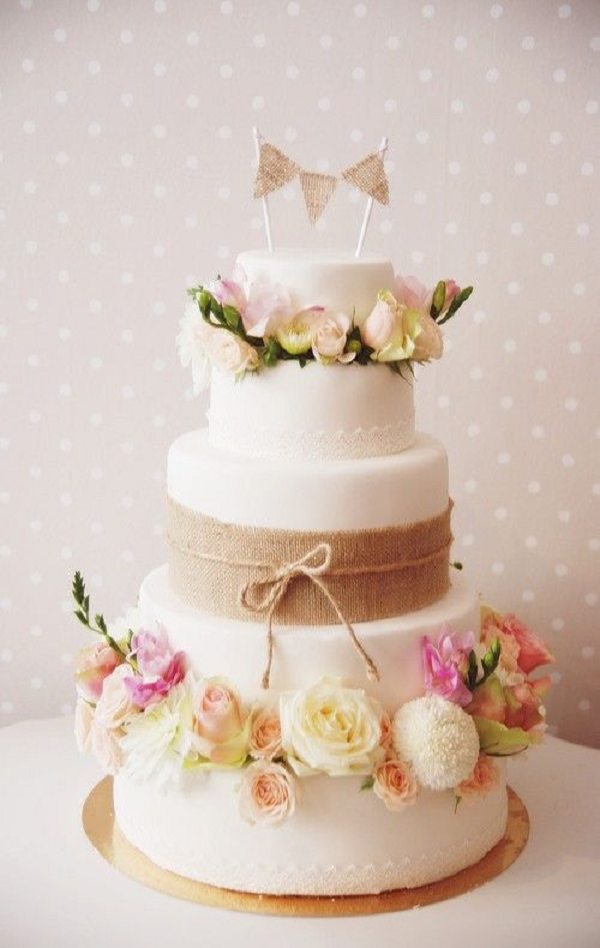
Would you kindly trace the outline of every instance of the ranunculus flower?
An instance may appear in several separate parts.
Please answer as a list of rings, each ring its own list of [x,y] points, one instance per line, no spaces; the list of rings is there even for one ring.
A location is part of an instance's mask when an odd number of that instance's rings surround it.
[[[413,361],[422,363],[441,358],[443,351],[443,338],[441,330],[437,324],[429,314],[423,314],[420,320],[420,331],[415,341],[415,346],[412,356]]]
[[[281,735],[281,727],[278,712],[274,707],[266,706],[254,710],[252,714],[249,739],[249,749],[251,757],[270,760],[282,754]]]
[[[415,347],[415,341],[420,332],[421,312],[415,309],[409,309],[403,304],[399,304],[393,295],[388,291],[381,291],[374,307],[360,327],[363,342],[375,350],[372,356],[372,360],[383,362],[400,361],[412,358]]]
[[[351,319],[344,313],[325,311],[317,321],[312,336],[312,351],[316,360],[324,364],[330,364],[335,362],[348,363],[355,359],[356,352],[343,353],[351,326]]]
[[[456,796],[466,800],[471,800],[480,796],[488,793],[497,785],[499,778],[499,771],[498,766],[494,760],[485,754],[480,754],[473,771],[470,777],[460,783],[455,789]]]
[[[97,703],[94,715],[95,720],[99,726],[108,729],[120,728],[130,716],[138,711],[132,700],[131,694],[126,682],[131,675],[131,669],[129,665],[123,664],[116,668],[110,676],[105,679],[101,695]]]
[[[414,774],[421,785],[433,790],[442,790],[454,787],[471,775],[479,754],[479,738],[473,719],[458,705],[433,694],[410,700],[396,711],[393,722],[394,747],[399,758],[411,764]]]
[[[210,678],[201,682],[197,693],[194,698],[193,745],[199,755],[216,765],[239,765],[245,760],[248,750],[249,720],[243,710],[239,696],[233,687],[221,678]]]
[[[398,303],[405,305],[407,308],[419,310],[424,313],[429,313],[432,297],[432,291],[427,288],[414,276],[408,276],[404,277],[397,275],[395,280],[394,295]]]
[[[542,665],[554,663],[555,659],[543,641],[517,617],[512,614],[502,615],[484,606],[482,610],[482,637],[487,644],[497,636],[501,645],[500,663],[509,671],[515,671],[517,666],[523,674],[527,675]]]
[[[75,680],[78,693],[85,699],[95,704],[100,697],[104,681],[124,659],[123,655],[115,650],[103,639],[93,644],[85,647],[78,652],[75,662]]]
[[[373,789],[375,793],[384,803],[388,810],[396,812],[402,811],[405,807],[415,803],[418,791],[418,786],[410,767],[405,763],[397,759],[389,759],[378,764],[373,773],[374,780]]]
[[[473,633],[469,632],[463,634],[454,632],[447,626],[443,626],[436,647],[427,636],[422,639],[422,654],[426,691],[440,696],[464,707],[470,703],[472,696],[463,679],[467,666],[469,653],[473,649],[475,642]]]
[[[322,771],[332,776],[370,773],[374,765],[383,755],[381,744],[381,708],[361,690],[343,687],[338,679],[325,679],[307,690],[283,693],[280,697],[280,713],[283,748],[293,769],[300,774],[311,770]]]
[[[77,746],[80,752],[85,752],[90,749],[91,739],[91,727],[94,717],[94,709],[87,701],[78,696],[76,705],[74,730]]]
[[[90,738],[91,748],[104,772],[111,775],[116,775],[122,767],[123,761],[123,754],[120,743],[120,732],[113,729],[105,728],[95,720],[91,723]]]
[[[287,819],[294,813],[296,802],[295,781],[291,774],[281,765],[263,760],[259,760],[251,764],[245,769],[240,786],[239,806],[242,818],[252,824],[275,825]]]
[[[132,639],[130,656],[136,661],[139,673],[125,678],[124,683],[129,693],[132,702],[139,708],[144,709],[163,698],[178,684],[184,679],[186,672],[186,658],[184,652],[174,652],[169,643],[166,633],[160,626],[157,632],[139,631]]]
[[[291,355],[302,355],[309,352],[313,344],[313,338],[319,322],[325,311],[323,307],[316,306],[307,308],[298,312],[290,319],[280,319],[274,323],[274,336],[285,351]]]

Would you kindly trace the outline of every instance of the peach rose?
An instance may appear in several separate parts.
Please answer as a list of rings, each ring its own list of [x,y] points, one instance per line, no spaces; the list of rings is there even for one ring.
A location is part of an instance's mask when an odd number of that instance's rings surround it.
[[[109,729],[121,727],[127,718],[137,710],[131,699],[130,692],[125,682],[131,675],[131,668],[125,663],[116,668],[110,676],[105,679],[101,695],[95,708],[95,720],[102,727]]]
[[[91,739],[91,727],[94,717],[94,709],[87,701],[78,696],[76,705],[74,730],[77,746],[80,752],[84,753],[90,749]]]
[[[415,803],[418,791],[417,783],[408,765],[399,759],[388,759],[377,766],[373,774],[374,780],[373,789],[375,793],[384,803],[387,809],[394,812],[402,811],[405,807]]]
[[[202,682],[194,703],[193,736],[193,743],[196,750],[200,755],[215,764],[230,765],[241,763],[247,755],[248,737],[247,717],[243,712],[239,696],[235,690],[220,678],[212,678]]]
[[[79,651],[75,661],[75,678],[77,690],[81,697],[95,703],[99,700],[105,679],[110,676],[116,667],[124,662],[124,656],[110,646],[103,639],[93,644],[85,647]]]
[[[469,800],[488,793],[497,785],[499,778],[499,771],[498,766],[492,758],[484,754],[480,754],[472,774],[468,779],[460,783],[456,790],[456,796],[460,798]]]
[[[437,324],[430,315],[425,314],[421,316],[420,325],[420,331],[415,340],[415,346],[412,357],[413,360],[419,362],[425,362],[439,359],[443,353],[443,339],[441,330]]]
[[[290,817],[294,813],[296,802],[296,792],[294,778],[283,766],[260,759],[246,768],[240,787],[240,796],[239,803],[241,817],[251,824],[258,823],[268,825],[275,825]]]
[[[312,336],[312,351],[316,360],[324,364],[330,364],[335,362],[350,363],[355,357],[355,352],[344,353],[348,333],[351,327],[351,320],[345,313],[325,312],[317,323]]]
[[[249,750],[251,755],[256,758],[270,760],[282,754],[281,735],[281,726],[277,711],[271,707],[263,707],[253,712],[249,740]]]
[[[387,712],[383,711],[381,715],[380,724],[381,730],[380,741],[380,745],[386,749],[391,746],[393,734],[391,720]]]
[[[102,768],[107,774],[116,775],[119,771],[123,763],[123,755],[119,740],[120,732],[116,729],[108,729],[93,721],[91,727],[90,737],[91,739],[91,748],[99,763]]]

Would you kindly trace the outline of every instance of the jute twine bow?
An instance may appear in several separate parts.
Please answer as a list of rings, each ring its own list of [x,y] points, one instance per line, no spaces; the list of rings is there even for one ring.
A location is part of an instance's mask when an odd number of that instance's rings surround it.
[[[332,595],[322,577],[330,569],[332,553],[330,545],[326,543],[320,543],[296,562],[287,563],[275,569],[270,578],[248,582],[240,589],[239,600],[240,604],[249,611],[256,614],[266,613],[267,623],[267,663],[262,679],[262,688],[269,689],[274,647],[273,630],[273,622],[278,605],[284,597],[291,582],[296,578],[303,576],[310,580],[322,593],[334,610],[340,622],[347,630],[353,645],[365,664],[367,677],[372,681],[379,681],[380,677],[377,667],[362,645],[352,627],[343,614],[334,596]]]

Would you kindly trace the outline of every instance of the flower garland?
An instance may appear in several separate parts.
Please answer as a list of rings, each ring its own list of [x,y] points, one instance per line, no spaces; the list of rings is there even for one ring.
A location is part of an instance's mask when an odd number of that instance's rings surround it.
[[[195,393],[208,385],[211,365],[238,377],[275,365],[282,360],[298,362],[302,367],[312,360],[327,365],[384,363],[397,372],[414,362],[424,363],[442,357],[443,343],[440,327],[452,317],[472,293],[473,287],[460,288],[453,280],[440,280],[431,291],[413,277],[396,278],[394,290],[381,289],[370,313],[359,323],[349,314],[314,305],[296,312],[286,289],[279,285],[265,285],[249,281],[242,269],[238,266],[231,279],[219,278],[206,286],[198,286],[188,290],[191,301],[180,324],[177,346],[183,367],[191,365]]]
[[[162,626],[153,633],[142,628],[135,609],[109,628],[101,614],[90,620],[90,605],[83,578],[76,572],[72,588],[78,620],[101,637],[99,641],[82,649],[76,659],[75,678],[78,696],[75,731],[80,750],[92,750],[107,774],[123,773],[139,781],[176,782],[184,771],[240,768],[239,805],[241,816],[251,823],[274,825],[293,815],[299,798],[298,779],[318,773],[334,776],[362,775],[362,790],[372,790],[388,809],[397,813],[414,804],[421,789],[453,793],[457,804],[491,791],[500,776],[493,757],[514,754],[541,740],[545,725],[542,698],[549,685],[549,677],[531,679],[531,672],[555,660],[543,642],[512,614],[504,616],[484,606],[480,634],[455,632],[443,625],[435,642],[425,636],[421,642],[425,694],[404,704],[390,717],[379,703],[360,689],[346,688],[338,678],[325,678],[308,688],[290,691],[245,706],[236,688],[224,678],[197,676],[184,653],[174,651]]]

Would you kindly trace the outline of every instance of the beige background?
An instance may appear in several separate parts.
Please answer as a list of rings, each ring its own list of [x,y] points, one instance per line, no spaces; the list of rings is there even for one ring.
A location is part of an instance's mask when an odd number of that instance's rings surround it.
[[[443,437],[451,459],[457,556],[490,601],[518,611],[549,639],[559,659],[550,716],[560,735],[600,744],[598,645],[600,523],[598,519],[598,302],[600,3],[468,0],[349,2],[192,2],[188,0],[3,0],[0,4],[0,175],[0,345],[0,722],[71,710],[70,658],[86,635],[70,617],[69,582],[75,567],[84,570],[95,604],[111,616],[135,596],[140,580],[164,555],[162,537],[165,453],[172,438],[200,422],[203,406],[189,396],[189,378],[176,364],[174,338],[187,284],[230,270],[237,251],[264,244],[259,206],[251,198],[253,122],[307,168],[336,171],[363,156],[389,133],[392,207],[375,211],[366,247],[389,254],[400,271],[431,281],[446,274],[477,285],[471,304],[449,328],[447,357],[421,374],[418,395],[421,426]],[[296,183],[272,200],[275,238],[280,244],[354,245],[364,201],[340,186],[318,230],[310,232]]]

